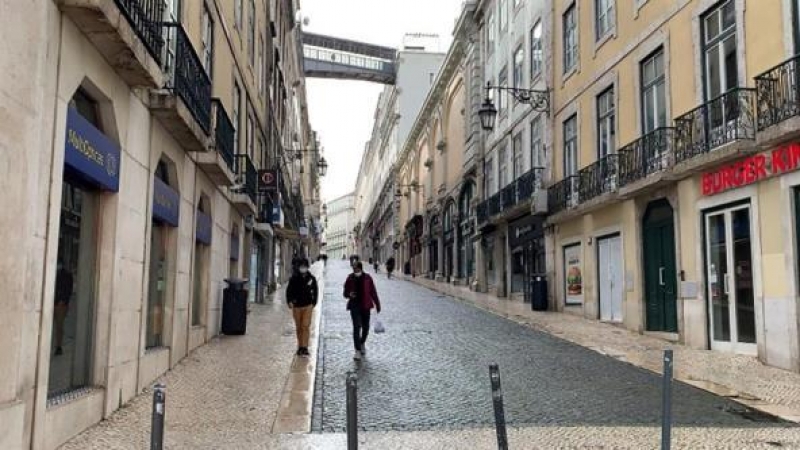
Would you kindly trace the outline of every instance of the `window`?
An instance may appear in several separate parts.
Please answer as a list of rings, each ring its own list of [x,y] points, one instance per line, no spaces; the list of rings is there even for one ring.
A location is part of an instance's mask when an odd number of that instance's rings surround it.
[[[530,42],[531,56],[530,54],[531,64],[531,83],[537,77],[541,75],[543,68],[542,30],[542,25],[541,21],[538,21],[531,31]]]
[[[515,88],[523,86],[523,76],[524,54],[524,49],[521,43],[517,48],[514,53],[513,66],[513,85]]]
[[[706,101],[711,100],[734,88],[738,87],[738,63],[736,37],[736,21],[735,8],[733,0],[728,0],[705,15],[703,22],[703,45],[705,64]]]
[[[595,0],[595,20],[596,40],[599,40],[612,30],[615,24],[614,7],[615,9],[615,0]]]
[[[664,58],[663,49],[659,49],[645,60],[641,62],[641,93],[643,134],[646,134],[660,127],[666,126],[667,122],[665,91]]]
[[[253,67],[255,64],[255,14],[255,5],[254,0],[249,0],[248,22],[249,26],[248,39],[248,49],[250,62]]]
[[[251,160],[254,159],[254,134],[255,130],[253,116],[249,112],[252,108],[248,108],[248,117],[246,133],[246,138],[247,154],[250,156]]]
[[[241,128],[241,124],[240,117],[241,92],[238,81],[234,81],[233,100],[233,112],[232,120],[234,131],[234,154],[239,154],[238,150],[239,138],[238,132]]]
[[[614,89],[612,86],[606,90],[597,97],[597,155],[598,159],[602,158],[609,154],[614,153],[615,149],[615,112]]]
[[[513,3],[515,9],[519,7],[523,2],[523,0],[514,0]]]
[[[485,164],[486,178],[485,186],[487,199],[495,191],[494,164],[493,158],[487,159]]]
[[[258,67],[257,66],[258,76],[258,83],[260,95],[264,93],[266,81],[266,68],[264,63],[265,61],[264,54],[265,56],[265,49],[264,38],[261,34],[259,38]]]
[[[501,116],[505,113],[506,106],[506,96],[505,92],[501,91],[498,94],[498,111]],[[498,86],[507,86],[507,67],[503,67],[503,68],[500,72],[498,80]]]
[[[576,6],[574,2],[566,11],[563,16],[563,59],[564,73],[567,73],[576,68],[578,56],[578,36]]]
[[[506,0],[499,0],[498,4],[499,10],[499,27],[501,31],[505,30],[507,28],[508,20],[508,11],[507,4]]]
[[[495,44],[497,31],[496,26],[494,14],[490,11],[487,18],[486,22],[487,40],[487,50],[489,54],[493,53]]]
[[[543,143],[542,128],[542,121],[541,116],[538,116],[533,119],[530,125],[530,160],[531,168],[544,167]]]
[[[234,9],[235,27],[240,30],[241,30],[242,22],[242,1],[244,0],[235,0],[234,3]]]
[[[523,142],[522,132],[516,134],[513,138],[512,142],[513,162],[513,171],[514,169],[513,179],[516,179],[524,173],[524,165],[523,150],[522,146]]]
[[[504,143],[502,143],[498,153],[499,173],[499,183],[498,190],[502,189],[509,183],[508,170],[507,145]]]
[[[202,17],[202,44],[203,66],[209,78],[212,78],[213,72],[213,54],[214,24],[207,6],[204,5]]]
[[[564,139],[564,174],[565,178],[576,174],[577,172],[577,119],[577,115],[573,115],[565,121],[563,125]]]

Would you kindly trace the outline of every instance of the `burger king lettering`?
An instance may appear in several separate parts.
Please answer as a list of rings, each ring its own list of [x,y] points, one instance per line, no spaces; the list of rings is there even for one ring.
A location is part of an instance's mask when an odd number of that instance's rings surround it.
[[[777,175],[797,170],[800,166],[800,143],[792,143],[767,152],[755,155],[722,167],[714,171],[703,174],[701,182],[701,189],[704,196],[715,195],[736,188],[746,186]]]

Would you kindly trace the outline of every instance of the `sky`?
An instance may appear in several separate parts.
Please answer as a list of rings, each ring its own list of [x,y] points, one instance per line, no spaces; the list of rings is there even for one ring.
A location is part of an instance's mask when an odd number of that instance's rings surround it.
[[[435,33],[440,35],[440,48],[435,50],[446,52],[452,40],[452,33],[461,8],[462,0],[301,0],[301,14],[308,19],[308,25],[304,26],[305,31],[398,48],[402,46],[404,33]],[[328,201],[353,191],[364,147],[371,134],[374,110],[383,85],[364,82],[307,78],[307,93],[311,125],[319,134],[325,157],[329,165],[327,176],[322,179],[322,200]]]

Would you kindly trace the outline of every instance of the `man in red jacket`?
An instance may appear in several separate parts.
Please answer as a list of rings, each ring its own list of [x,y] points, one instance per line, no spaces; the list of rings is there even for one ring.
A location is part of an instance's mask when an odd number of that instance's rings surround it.
[[[381,309],[379,297],[372,278],[363,271],[363,265],[359,260],[353,264],[354,272],[348,276],[344,286],[344,297],[348,299],[347,308],[350,312],[353,326],[353,337],[355,350],[354,359],[358,361],[366,354],[365,343],[369,332],[370,322],[370,313],[372,308],[376,309],[377,313],[380,313]]]

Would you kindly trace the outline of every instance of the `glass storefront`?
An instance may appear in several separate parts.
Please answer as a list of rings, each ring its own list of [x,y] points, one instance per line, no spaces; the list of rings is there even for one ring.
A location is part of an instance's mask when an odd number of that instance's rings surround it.
[[[51,356],[48,389],[48,398],[91,385],[91,370],[94,345],[94,322],[96,269],[97,225],[98,210],[94,194],[85,188],[76,180],[66,174],[62,189],[61,210],[54,301],[53,328],[51,343]]]
[[[194,265],[192,309],[192,326],[198,326],[202,325],[203,300],[205,292],[205,275],[207,271],[205,265],[205,260],[206,246],[199,242],[196,242],[194,252]]]
[[[164,330],[164,314],[166,299],[168,260],[167,262],[168,229],[166,225],[154,220],[152,224],[148,302],[146,332],[146,349],[164,346],[163,338]]]

